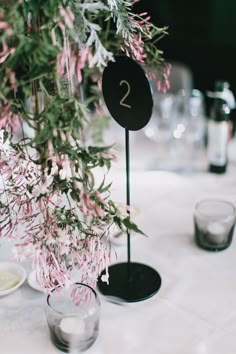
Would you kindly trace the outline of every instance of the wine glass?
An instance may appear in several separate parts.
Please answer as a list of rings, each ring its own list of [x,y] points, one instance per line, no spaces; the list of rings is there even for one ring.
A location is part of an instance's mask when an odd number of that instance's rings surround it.
[[[92,346],[98,337],[100,316],[100,302],[96,291],[88,285],[80,283],[76,283],[69,287],[55,289],[48,295],[45,309],[51,340],[55,347],[61,351],[73,354],[77,354],[85,351]]]
[[[156,142],[161,142],[162,144],[169,143],[172,137],[172,121],[173,111],[175,100],[175,96],[171,93],[165,93],[167,94],[159,93],[155,93],[154,98],[154,102],[152,118],[149,124],[145,127],[144,132],[146,137]]]
[[[204,100],[203,94],[198,90],[194,89],[189,94],[182,90],[176,94],[175,107],[173,110],[173,117],[172,134],[173,134],[171,146],[171,155],[176,164],[176,169],[190,170],[194,167],[193,164],[197,163],[201,158],[202,152],[204,152],[204,141],[206,130],[206,120]]]

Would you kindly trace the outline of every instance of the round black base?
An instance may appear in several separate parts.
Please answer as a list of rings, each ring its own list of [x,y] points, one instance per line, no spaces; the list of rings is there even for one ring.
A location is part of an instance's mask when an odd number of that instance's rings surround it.
[[[138,263],[134,263],[120,263],[113,265],[109,267],[109,285],[105,282],[101,281],[101,277],[104,273],[104,270],[98,280],[98,288],[103,295],[109,296],[128,302],[136,302],[144,300],[149,298],[158,292],[161,285],[161,278],[157,271],[150,267],[146,265]]]

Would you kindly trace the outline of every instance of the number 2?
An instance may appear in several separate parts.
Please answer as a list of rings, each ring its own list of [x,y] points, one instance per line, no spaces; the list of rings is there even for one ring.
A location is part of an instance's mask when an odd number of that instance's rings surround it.
[[[124,106],[125,107],[130,108],[132,107],[128,104],[124,102],[125,100],[129,95],[131,90],[130,91],[130,86],[128,82],[126,80],[122,80],[121,82],[120,80],[120,85],[121,87],[124,83],[127,87],[127,91],[124,95],[122,99],[120,101],[120,105]]]

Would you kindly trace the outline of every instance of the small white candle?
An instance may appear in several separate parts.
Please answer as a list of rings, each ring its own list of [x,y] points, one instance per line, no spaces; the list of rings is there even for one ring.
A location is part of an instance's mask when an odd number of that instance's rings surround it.
[[[61,335],[64,340],[70,343],[74,343],[80,340],[80,339],[84,339],[86,332],[85,324],[84,320],[78,318],[68,317],[70,318],[65,318],[60,321],[60,325]]]
[[[217,222],[213,222],[207,225],[207,236],[210,242],[217,244],[220,244],[225,241],[226,230],[224,226],[221,223]]]

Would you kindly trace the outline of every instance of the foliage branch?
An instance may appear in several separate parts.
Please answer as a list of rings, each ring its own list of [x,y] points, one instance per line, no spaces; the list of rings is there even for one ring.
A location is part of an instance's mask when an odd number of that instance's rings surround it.
[[[111,226],[115,224],[121,229],[128,229],[141,232],[128,216],[126,208],[120,209],[110,198],[110,185],[106,185],[105,178],[99,184],[95,181],[94,170],[99,167],[109,169],[114,158],[111,147],[87,145],[84,133],[89,123],[89,115],[88,102],[83,99],[82,85],[91,77],[97,78],[108,61],[113,60],[115,54],[125,53],[141,63],[163,63],[162,53],[153,43],[153,39],[158,39],[166,32],[166,28],[157,28],[151,24],[148,14],[134,14],[132,10],[133,3],[127,0],[32,0],[6,1],[0,0],[0,7],[0,167],[1,171],[0,192],[0,237],[14,240],[16,257],[21,260],[31,257],[37,272],[38,281],[47,289],[57,284],[64,285],[72,281],[70,270],[77,266],[82,272],[82,280],[95,286],[98,275],[103,269],[107,269],[111,256],[109,242],[104,242],[108,237]]]

